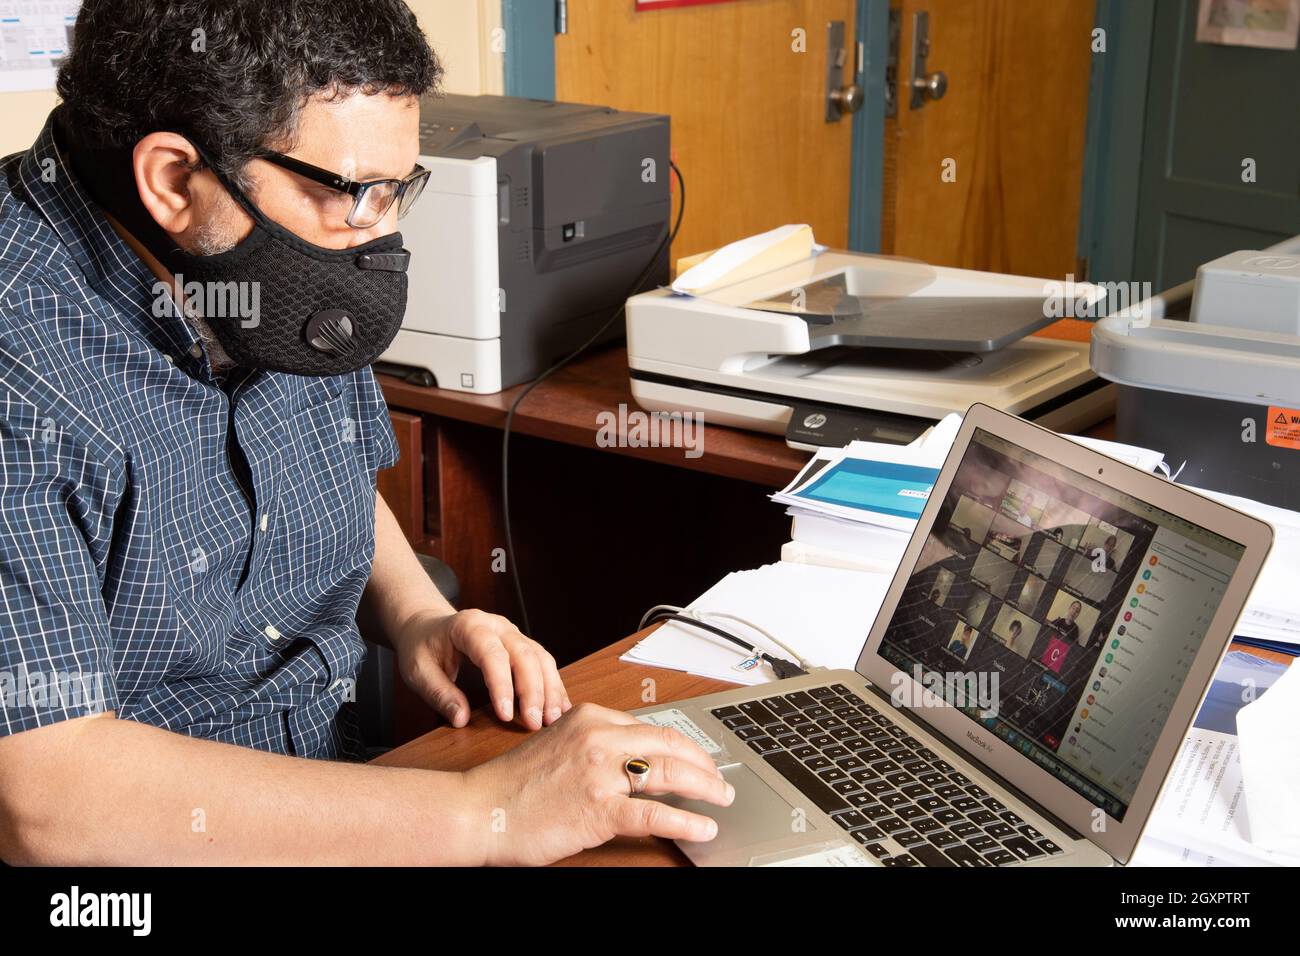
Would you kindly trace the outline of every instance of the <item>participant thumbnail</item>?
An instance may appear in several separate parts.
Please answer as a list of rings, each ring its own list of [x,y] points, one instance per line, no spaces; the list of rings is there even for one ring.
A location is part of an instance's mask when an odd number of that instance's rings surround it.
[[[986,537],[994,516],[993,510],[979,503],[966,495],[962,495],[957,502],[947,528],[948,538],[950,542],[953,531],[959,534],[978,546]]]
[[[978,633],[975,627],[962,621],[958,621],[948,639],[945,650],[950,654],[965,662],[969,657],[973,646],[978,637]]]
[[[1036,574],[1044,578],[1051,578],[1055,566],[1064,549],[1062,545],[1051,539],[1046,539],[1040,535],[1037,539],[1037,548],[1032,551],[1032,555],[1026,563]]]
[[[943,568],[937,571],[935,580],[928,595],[930,602],[943,607],[950,594],[952,587],[956,580],[956,574],[951,570]]]
[[[1048,627],[1068,641],[1084,647],[1088,645],[1096,625],[1100,613],[1098,609],[1086,603],[1067,591],[1058,589],[1047,612],[1046,618]]]
[[[976,588],[960,613],[967,623],[974,625],[977,629],[982,626],[992,600],[991,596],[986,591]]]
[[[1010,605],[1004,604],[995,618],[992,630],[994,638],[1019,656],[1027,658],[1038,636],[1040,625],[1027,615]]]
[[[1047,586],[1046,581],[1030,573],[1018,590],[1014,589],[1009,601],[1028,614],[1033,614]]]
[[[1019,563],[1032,536],[1032,531],[1003,515],[999,514],[994,518],[988,535],[984,542],[985,546],[1007,560]]]
[[[1040,527],[1045,534],[1067,547],[1078,548],[1085,532],[1092,519],[1091,515],[1054,498],[1049,498],[1044,508],[1040,523]]]
[[[954,480],[953,488],[963,495],[971,498],[990,508],[996,508],[1004,496],[1011,477],[1003,471],[984,462],[975,461],[967,457]]]
[[[981,549],[971,569],[971,579],[997,597],[1004,598],[1017,572],[1017,566],[1001,557],[986,549]]]
[[[1094,519],[1085,530],[1080,543],[1080,548],[1087,553],[1088,557],[1095,560],[1108,571],[1117,571],[1123,564],[1134,541],[1134,535],[1099,519]]]
[[[1086,601],[1098,605],[1104,605],[1118,577],[1114,571],[1097,571],[1091,558],[1077,552],[1071,556],[1063,578],[1064,585]]]
[[[1044,512],[1044,508],[1049,496],[1044,492],[1034,488],[1017,479],[1012,479],[1000,503],[1000,512],[1025,527],[1032,528],[1039,527]]]

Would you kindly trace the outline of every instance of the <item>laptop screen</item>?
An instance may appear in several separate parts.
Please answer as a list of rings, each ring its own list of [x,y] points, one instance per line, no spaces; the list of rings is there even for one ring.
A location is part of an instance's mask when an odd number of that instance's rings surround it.
[[[1157,741],[1245,547],[981,429],[975,430],[880,644],[879,654],[1121,822]]]

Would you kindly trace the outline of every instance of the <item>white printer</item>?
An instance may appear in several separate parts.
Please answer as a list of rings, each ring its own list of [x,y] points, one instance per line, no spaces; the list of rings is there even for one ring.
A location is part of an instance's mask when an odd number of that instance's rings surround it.
[[[606,107],[497,96],[427,96],[421,103],[421,163],[433,172],[424,192],[400,226],[411,259],[407,309],[402,328],[375,368],[424,384],[477,393],[492,393],[530,379],[589,338],[615,311],[645,268],[668,227],[670,212],[669,120],[667,116],[619,111]],[[646,281],[657,284],[668,279],[666,247]],[[623,334],[623,323],[614,323],[604,338],[613,340]]]
[[[662,289],[632,297],[627,306],[629,364],[633,396],[642,407],[653,411],[703,413],[705,421],[782,434],[793,447],[838,446],[855,439],[908,443],[949,412],[963,413],[974,402],[989,404],[1062,432],[1078,431],[1111,415],[1115,389],[1089,368],[1089,344],[1029,335],[1062,317],[1087,315],[1107,293],[1098,287],[940,267],[901,259],[809,247],[811,251],[780,267],[693,296]]]

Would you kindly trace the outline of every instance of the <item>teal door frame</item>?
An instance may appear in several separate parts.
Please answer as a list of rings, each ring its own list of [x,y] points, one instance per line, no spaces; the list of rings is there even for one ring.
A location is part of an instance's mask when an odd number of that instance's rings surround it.
[[[504,68],[504,86],[506,95],[511,96],[551,100],[555,99],[555,60],[554,43],[556,12],[554,0],[501,0],[502,24],[505,33]]]
[[[858,0],[856,12],[857,37],[862,53],[860,81],[865,92],[863,107],[853,117],[849,222],[849,246],[853,251],[880,252],[883,197],[884,132],[886,94],[886,68],[889,51],[889,0]]]
[[[1105,51],[1092,54],[1078,238],[1078,257],[1087,263],[1086,278],[1092,281],[1127,282],[1133,280],[1147,96],[1156,4],[1147,0],[1096,0],[1095,27],[1105,31]]]
[[[885,102],[885,70],[888,53],[888,0],[856,0],[857,39],[862,52],[860,78],[865,93],[863,107],[852,116],[852,147],[849,211],[849,248],[865,252],[879,252],[882,202],[883,150]],[[538,0],[502,0],[502,24],[505,31],[504,82],[506,95],[543,99],[555,98],[555,67],[554,36],[556,16],[555,3]]]

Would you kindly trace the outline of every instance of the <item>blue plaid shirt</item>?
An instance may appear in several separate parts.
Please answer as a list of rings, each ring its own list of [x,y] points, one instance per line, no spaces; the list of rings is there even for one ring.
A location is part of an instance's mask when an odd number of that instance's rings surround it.
[[[359,756],[349,701],[364,649],[354,618],[374,557],[375,472],[396,463],[397,448],[381,392],[370,370],[323,379],[241,369],[215,376],[202,343],[187,320],[158,305],[154,276],[111,227],[73,177],[48,123],[30,151],[0,160],[0,734],[6,735],[101,711],[180,733],[306,757]]]

